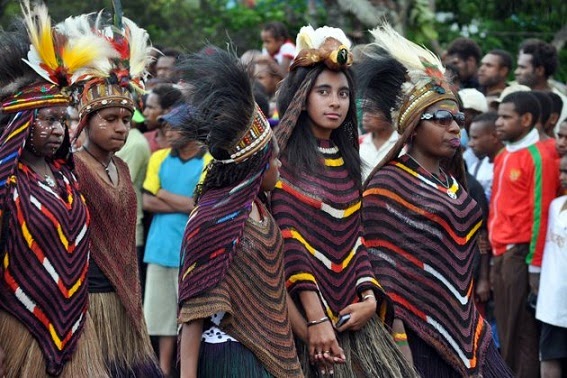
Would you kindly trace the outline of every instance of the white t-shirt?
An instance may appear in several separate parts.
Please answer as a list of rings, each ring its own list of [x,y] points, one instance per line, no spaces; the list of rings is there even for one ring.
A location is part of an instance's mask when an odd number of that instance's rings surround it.
[[[536,312],[536,318],[545,323],[560,327],[567,328],[567,214],[567,210],[561,211],[564,204],[567,199],[567,196],[562,196],[552,201],[549,212],[549,219],[548,228],[544,250]]]
[[[372,140],[372,133],[367,133],[360,138],[360,147],[359,151],[362,164],[362,180],[364,181],[375,167],[387,154],[394,146],[399,137],[398,133],[395,130],[390,137],[381,147],[377,149]]]
[[[468,166],[468,170],[471,175],[477,179],[477,180],[482,186],[484,190],[487,200],[490,201],[491,192],[493,179],[493,163],[489,162],[488,156],[483,158],[483,159],[472,165]]]
[[[224,316],[226,312],[220,312],[211,316],[210,320],[213,324],[208,329],[204,330],[202,335],[202,339],[205,343],[216,344],[224,343],[230,341],[234,342],[238,342],[238,341],[220,329],[220,323]]]
[[[294,44],[290,41],[286,41],[280,48],[278,52],[272,56],[278,63],[279,64],[281,64],[284,58],[288,58],[292,61],[294,59],[296,55],[295,51],[296,49]],[[262,53],[265,55],[269,55],[269,54],[265,48],[263,48]]]

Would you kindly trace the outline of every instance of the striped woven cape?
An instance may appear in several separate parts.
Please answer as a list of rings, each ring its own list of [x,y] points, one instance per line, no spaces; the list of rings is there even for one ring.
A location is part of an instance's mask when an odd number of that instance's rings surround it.
[[[0,136],[0,193],[2,200],[0,207],[3,222],[2,265],[0,269],[0,307],[18,319],[33,335],[40,346],[46,361],[48,374],[59,375],[67,361],[71,358],[83,328],[87,306],[87,288],[84,283],[88,267],[89,240],[89,216],[84,200],[80,194],[76,178],[70,170],[72,160],[58,159],[49,162],[58,186],[52,189],[33,171],[19,160],[33,120],[33,109],[17,112]],[[69,147],[67,135],[61,151]]]
[[[368,289],[374,290],[377,295],[378,304],[377,309],[382,319],[391,320],[392,313],[390,303],[374,276],[366,250],[362,244],[361,206],[360,192],[349,175],[339,150],[330,140],[318,140],[318,148],[326,167],[317,174],[293,173],[290,165],[283,158],[280,173],[281,178],[271,196],[272,213],[282,231],[284,239],[284,256],[286,275],[286,285],[291,295],[296,296],[302,290],[312,290],[318,293],[327,315],[336,323],[340,311],[345,307],[360,300],[359,293]]]
[[[492,340],[490,328],[477,311],[474,302],[472,275],[473,251],[477,232],[481,224],[481,212],[476,202],[451,177],[451,184],[456,189],[456,198],[451,198],[446,189],[434,181],[429,174],[406,155],[384,166],[372,177],[363,195],[363,215],[365,227],[364,243],[370,254],[377,276],[396,305],[396,317],[400,318],[444,359],[463,376],[470,376],[481,372],[485,354]]]
[[[248,219],[245,223],[242,238],[236,249],[231,263],[223,280],[211,290],[185,301],[180,312],[179,321],[185,322],[210,316],[221,311],[226,313],[221,324],[221,328],[253,352],[265,368],[275,377],[302,377],[287,309],[283,270],[282,239],[281,234],[275,222],[263,205],[258,202],[265,219],[260,223]]]

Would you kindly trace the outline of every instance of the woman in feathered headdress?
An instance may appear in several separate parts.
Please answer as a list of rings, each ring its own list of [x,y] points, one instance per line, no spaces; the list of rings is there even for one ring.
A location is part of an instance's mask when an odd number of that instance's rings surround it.
[[[150,49],[148,33],[133,22],[121,16],[119,2],[115,2],[115,24],[106,24],[99,15],[94,21],[91,16],[86,18],[84,28],[91,28],[100,38],[109,42],[115,53],[113,57],[105,60],[107,66],[95,76],[81,82],[77,91],[79,119],[77,134],[86,133],[82,148],[75,153],[76,169],[81,186],[81,191],[86,199],[91,216],[91,259],[88,273],[89,313],[94,321],[100,344],[105,353],[105,361],[111,376],[126,377],[158,377],[162,375],[151,346],[142,310],[142,302],[136,246],[136,196],[126,163],[114,155],[125,144],[135,106],[135,96],[143,90],[143,80]]]
[[[62,29],[53,28],[45,6],[40,4],[32,9],[27,1],[23,3],[24,23],[20,29],[0,33],[0,235],[0,346],[5,352],[4,371],[7,377],[61,376],[68,377],[106,376],[102,354],[92,320],[88,313],[88,293],[85,285],[89,254],[90,216],[74,175],[69,136],[66,121],[66,108],[71,100],[68,94],[69,86],[90,76],[99,69],[96,51],[111,49],[110,45],[83,32],[70,36]]]
[[[440,61],[433,53],[403,38],[388,25],[383,25],[372,32],[375,39],[374,45],[387,53],[373,53],[368,49],[360,64],[360,93],[378,102],[384,100],[383,96],[398,92],[398,100],[392,117],[401,137],[388,155],[375,167],[365,184],[363,198],[364,244],[370,253],[375,273],[395,304],[394,332],[396,341],[423,377],[511,377],[494,344],[490,328],[476,310],[472,286],[472,267],[476,234],[481,224],[481,211],[477,204],[467,192],[461,153],[459,133],[464,121],[464,114],[459,112],[456,94],[452,92]],[[401,87],[395,81],[385,80],[373,68],[392,64],[392,60],[405,67],[405,82]]]
[[[183,263],[179,279],[179,313],[178,322],[182,324],[180,347],[181,374],[185,377],[302,377],[293,339],[283,273],[282,239],[281,234],[265,205],[263,192],[272,190],[278,178],[278,148],[267,119],[255,102],[247,70],[234,55],[210,46],[202,52],[191,57],[183,63],[184,80],[194,89],[191,102],[197,109],[198,120],[205,126],[198,137],[205,142],[214,159],[206,172],[206,177],[198,193],[197,205],[187,223],[182,248]]]
[[[393,312],[390,301],[374,276],[366,250],[363,245],[360,213],[361,197],[361,176],[353,79],[349,67],[352,63],[349,41],[340,29],[325,27],[315,30],[310,27],[303,27],[297,37],[297,55],[290,68],[290,72],[279,88],[278,107],[284,116],[275,132],[282,151],[281,179],[271,197],[272,212],[283,233],[286,283],[289,292],[302,312],[308,327],[308,344],[299,343],[298,352],[307,376],[316,376],[318,372],[333,373],[340,377],[371,376],[390,377],[412,377],[414,373],[395,346],[383,323],[389,323]]]

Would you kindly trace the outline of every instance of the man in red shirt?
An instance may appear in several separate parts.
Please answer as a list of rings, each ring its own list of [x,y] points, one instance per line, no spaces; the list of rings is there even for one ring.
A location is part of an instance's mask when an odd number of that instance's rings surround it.
[[[538,344],[538,335],[534,313],[529,309],[537,295],[548,216],[549,205],[556,195],[559,186],[557,161],[550,152],[540,141],[535,125],[541,112],[539,103],[531,92],[516,92],[505,97],[499,105],[496,125],[496,134],[507,146],[494,160],[494,177],[489,222],[490,240],[495,257],[492,271],[495,306],[495,315],[498,326],[502,355],[517,377],[539,377]]]

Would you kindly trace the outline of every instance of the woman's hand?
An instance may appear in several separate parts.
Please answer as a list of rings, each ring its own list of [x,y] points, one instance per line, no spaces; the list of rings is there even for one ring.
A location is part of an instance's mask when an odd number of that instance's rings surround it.
[[[315,325],[312,325],[307,328],[309,352],[310,360],[311,364],[315,364],[323,376],[334,374],[333,367],[334,363],[345,363],[346,359],[345,358],[344,352],[338,343],[335,332],[329,320]]]
[[[357,303],[352,304],[344,308],[339,314],[341,315],[350,314],[351,316],[349,320],[343,325],[336,330],[339,332],[343,332],[349,330],[357,331],[363,328],[376,312],[377,303],[375,297],[373,296],[367,299]]]
[[[299,298],[306,315],[307,327],[307,342],[310,362],[317,365],[322,374],[331,374],[333,371],[333,363],[345,363],[345,356],[337,341],[335,331],[330,321],[327,319],[317,292],[305,290],[299,293]],[[309,322],[315,322],[315,324],[309,324]]]

